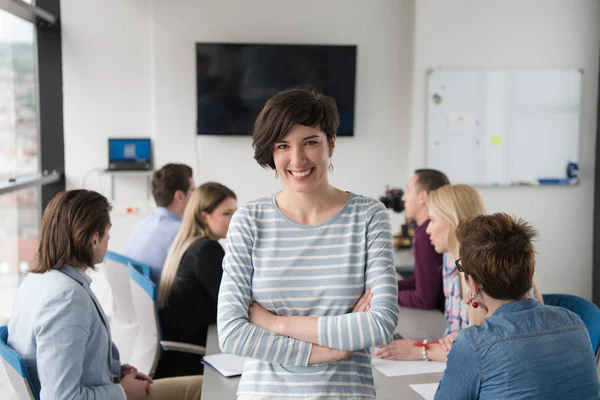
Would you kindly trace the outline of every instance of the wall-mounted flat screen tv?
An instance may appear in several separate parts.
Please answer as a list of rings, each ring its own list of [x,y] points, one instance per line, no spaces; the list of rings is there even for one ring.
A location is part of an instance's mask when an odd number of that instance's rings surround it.
[[[197,96],[197,135],[251,135],[255,119],[267,100],[280,91],[301,86],[311,86],[335,99],[340,115],[340,124],[337,134],[341,136],[353,136],[354,132],[356,65],[357,46],[353,45],[325,45],[196,43]]]

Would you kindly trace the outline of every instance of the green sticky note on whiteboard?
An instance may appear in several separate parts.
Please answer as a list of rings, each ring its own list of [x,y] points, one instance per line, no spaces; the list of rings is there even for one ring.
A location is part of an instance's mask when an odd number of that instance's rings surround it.
[[[502,137],[499,135],[495,135],[491,136],[491,145],[494,146],[500,146],[502,143]]]

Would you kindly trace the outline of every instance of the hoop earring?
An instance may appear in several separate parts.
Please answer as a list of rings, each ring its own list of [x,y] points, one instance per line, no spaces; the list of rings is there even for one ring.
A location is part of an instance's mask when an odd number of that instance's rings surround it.
[[[334,167],[332,163],[332,162],[331,158],[329,164],[328,168],[328,172],[331,173],[333,173],[334,169]]]
[[[275,179],[279,179],[279,176],[278,171],[275,171]]]

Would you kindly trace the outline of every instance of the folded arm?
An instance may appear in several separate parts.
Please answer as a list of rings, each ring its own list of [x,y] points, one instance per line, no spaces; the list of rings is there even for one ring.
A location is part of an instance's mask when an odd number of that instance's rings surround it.
[[[268,329],[283,335],[322,346],[347,351],[352,351],[385,344],[391,342],[398,317],[397,294],[397,283],[392,254],[391,228],[387,211],[378,203],[373,206],[372,214],[369,218],[366,236],[367,250],[365,273],[365,287],[371,292],[372,296],[368,311],[350,313],[342,315],[322,317],[302,316],[272,316],[270,320],[263,325]]]
[[[252,302],[252,284],[253,268],[251,252],[255,235],[252,221],[245,208],[240,208],[232,218],[227,237],[227,249],[223,264],[223,276],[219,293],[217,324],[218,328],[220,346],[222,351],[240,356],[254,358],[277,364],[296,366],[305,366],[311,363],[334,361],[342,356],[342,353],[327,354],[329,349],[315,348],[312,357],[313,347],[311,343],[284,336],[262,328],[249,322],[248,311]]]

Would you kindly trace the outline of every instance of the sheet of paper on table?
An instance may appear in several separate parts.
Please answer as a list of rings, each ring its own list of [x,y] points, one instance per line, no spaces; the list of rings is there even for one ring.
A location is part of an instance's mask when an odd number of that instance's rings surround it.
[[[220,354],[216,354],[203,357],[202,363],[211,367],[215,369],[225,377],[229,377],[240,376],[242,373],[246,358],[233,355],[229,354],[222,353]]]
[[[402,376],[423,374],[432,373],[439,373],[444,371],[447,364],[443,362],[427,361],[401,361],[380,359],[373,357],[372,360],[372,366],[388,377],[393,376]]]
[[[428,384],[415,384],[409,385],[410,387],[426,400],[434,400],[434,397],[438,387],[438,383],[430,383]]]

